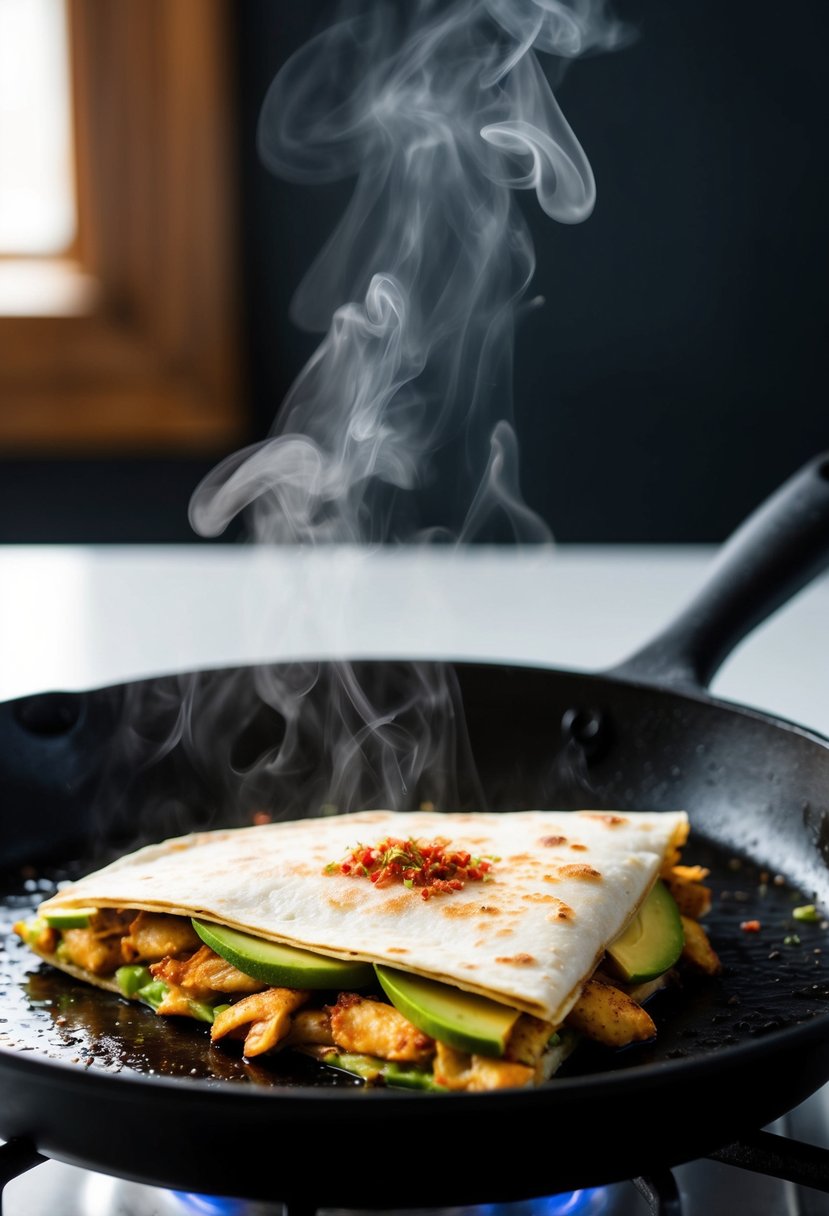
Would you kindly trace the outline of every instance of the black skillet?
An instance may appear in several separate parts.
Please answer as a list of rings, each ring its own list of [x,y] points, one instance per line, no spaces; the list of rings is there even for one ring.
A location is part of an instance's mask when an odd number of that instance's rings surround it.
[[[725,964],[723,975],[656,999],[657,1043],[612,1054],[580,1051],[556,1079],[536,1091],[438,1095],[360,1089],[329,1072],[279,1062],[254,1065],[207,1045],[203,1028],[160,1019],[31,964],[9,935],[0,967],[0,1135],[30,1142],[46,1155],[135,1179],[182,1189],[319,1205],[393,1208],[512,1200],[639,1175],[712,1152],[781,1115],[829,1079],[829,935],[821,924],[794,919],[794,907],[813,902],[829,907],[829,741],[800,726],[715,699],[705,689],[720,663],[746,633],[823,568],[829,557],[829,458],[823,456],[795,476],[726,544],[702,593],[664,633],[620,667],[599,675],[480,664],[435,665],[462,701],[468,733],[456,750],[472,761],[454,804],[503,809],[537,806],[688,810],[694,830],[687,857],[711,865],[715,899],[708,930]],[[8,862],[27,867],[10,875],[0,910],[8,923],[51,888],[49,864],[82,855],[96,865],[110,849],[134,844],[136,816],[148,836],[181,829],[181,807],[199,807],[202,822],[243,822],[264,797],[244,760],[285,727],[267,707],[247,710],[265,686],[307,677],[307,666],[277,665],[161,679],[83,694],[49,694],[0,705],[0,843]],[[317,774],[325,762],[308,735],[294,753],[294,771],[273,778],[271,805],[314,814]],[[183,695],[195,721],[216,734],[216,765],[194,761],[183,731],[147,728],[136,705],[180,725]],[[370,660],[350,669],[376,700],[411,672],[407,664]],[[305,717],[323,717],[339,668],[324,662],[303,703]],[[239,717],[231,780],[218,738]]]

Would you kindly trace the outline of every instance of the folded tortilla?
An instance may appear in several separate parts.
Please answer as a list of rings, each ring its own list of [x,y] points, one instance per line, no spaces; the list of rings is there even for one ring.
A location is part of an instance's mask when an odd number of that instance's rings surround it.
[[[559,1026],[607,948],[634,916],[667,860],[685,842],[689,828],[683,812],[648,813],[566,812],[455,813],[366,811],[354,814],[192,834],[145,847],[67,887],[40,906],[40,914],[75,907],[113,907],[194,917],[330,956],[384,964],[479,993]],[[380,887],[363,878],[338,872],[338,863],[359,845],[375,846],[390,836],[421,841],[448,840],[450,847],[492,861],[486,881],[467,881],[460,890],[443,891],[428,899],[399,881]]]

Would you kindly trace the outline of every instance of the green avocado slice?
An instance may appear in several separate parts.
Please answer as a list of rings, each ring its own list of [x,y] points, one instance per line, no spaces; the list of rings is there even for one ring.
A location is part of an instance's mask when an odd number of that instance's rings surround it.
[[[372,965],[356,960],[343,960],[329,957],[291,946],[275,943],[222,926],[193,919],[193,927],[203,942],[242,972],[265,983],[281,987],[316,989],[345,988],[363,988],[373,983]]]
[[[640,908],[637,914],[624,931],[606,950],[617,974],[628,983],[639,983],[656,978],[674,966],[681,954],[684,944],[684,934],[678,908],[668,889],[661,881],[657,881]]]
[[[91,907],[73,907],[75,908],[56,909],[44,912],[43,917],[49,927],[58,929],[85,928],[89,926],[90,920],[97,910]]]
[[[439,1085],[431,1072],[410,1064],[388,1061],[375,1057],[341,1051],[335,1047],[321,1051],[309,1051],[305,1053],[331,1067],[346,1072],[365,1081],[370,1086],[382,1080],[387,1086],[399,1088],[440,1092],[446,1092],[446,1087]]]
[[[416,1027],[437,1040],[462,1051],[497,1057],[503,1056],[510,1032],[521,1015],[519,1011],[479,995],[463,991],[446,984],[377,964],[375,969],[379,982],[392,1004]]]

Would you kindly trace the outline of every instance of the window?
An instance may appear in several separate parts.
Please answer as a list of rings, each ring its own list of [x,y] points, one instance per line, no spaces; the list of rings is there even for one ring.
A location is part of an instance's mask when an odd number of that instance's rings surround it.
[[[239,376],[235,207],[236,171],[233,153],[231,0],[0,0],[0,73],[9,62],[15,76],[26,47],[38,42],[28,113],[38,137],[2,119],[0,154],[13,157],[15,189],[8,191],[0,233],[0,349],[0,454],[219,452],[235,445],[244,433]],[[39,180],[43,206],[21,206],[27,180]],[[4,85],[4,106],[23,105],[19,92],[7,99]],[[61,178],[61,186],[44,185],[50,173]],[[66,132],[67,107],[72,115],[72,131]]]
[[[74,242],[77,220],[76,216],[67,23],[64,0],[4,0],[0,5],[0,254],[52,255],[65,253]]]

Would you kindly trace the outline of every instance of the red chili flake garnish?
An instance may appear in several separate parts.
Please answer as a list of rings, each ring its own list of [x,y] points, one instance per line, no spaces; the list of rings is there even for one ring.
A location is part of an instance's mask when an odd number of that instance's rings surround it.
[[[477,857],[464,850],[451,849],[449,839],[439,838],[432,840],[387,837],[375,846],[356,845],[340,862],[329,863],[325,868],[324,873],[367,878],[380,889],[398,881],[410,889],[419,889],[422,899],[428,899],[433,895],[462,890],[467,881],[490,881],[493,862],[498,859]]]
[[[757,919],[740,922],[740,929],[745,932],[751,932],[755,933],[761,931],[761,922]]]

